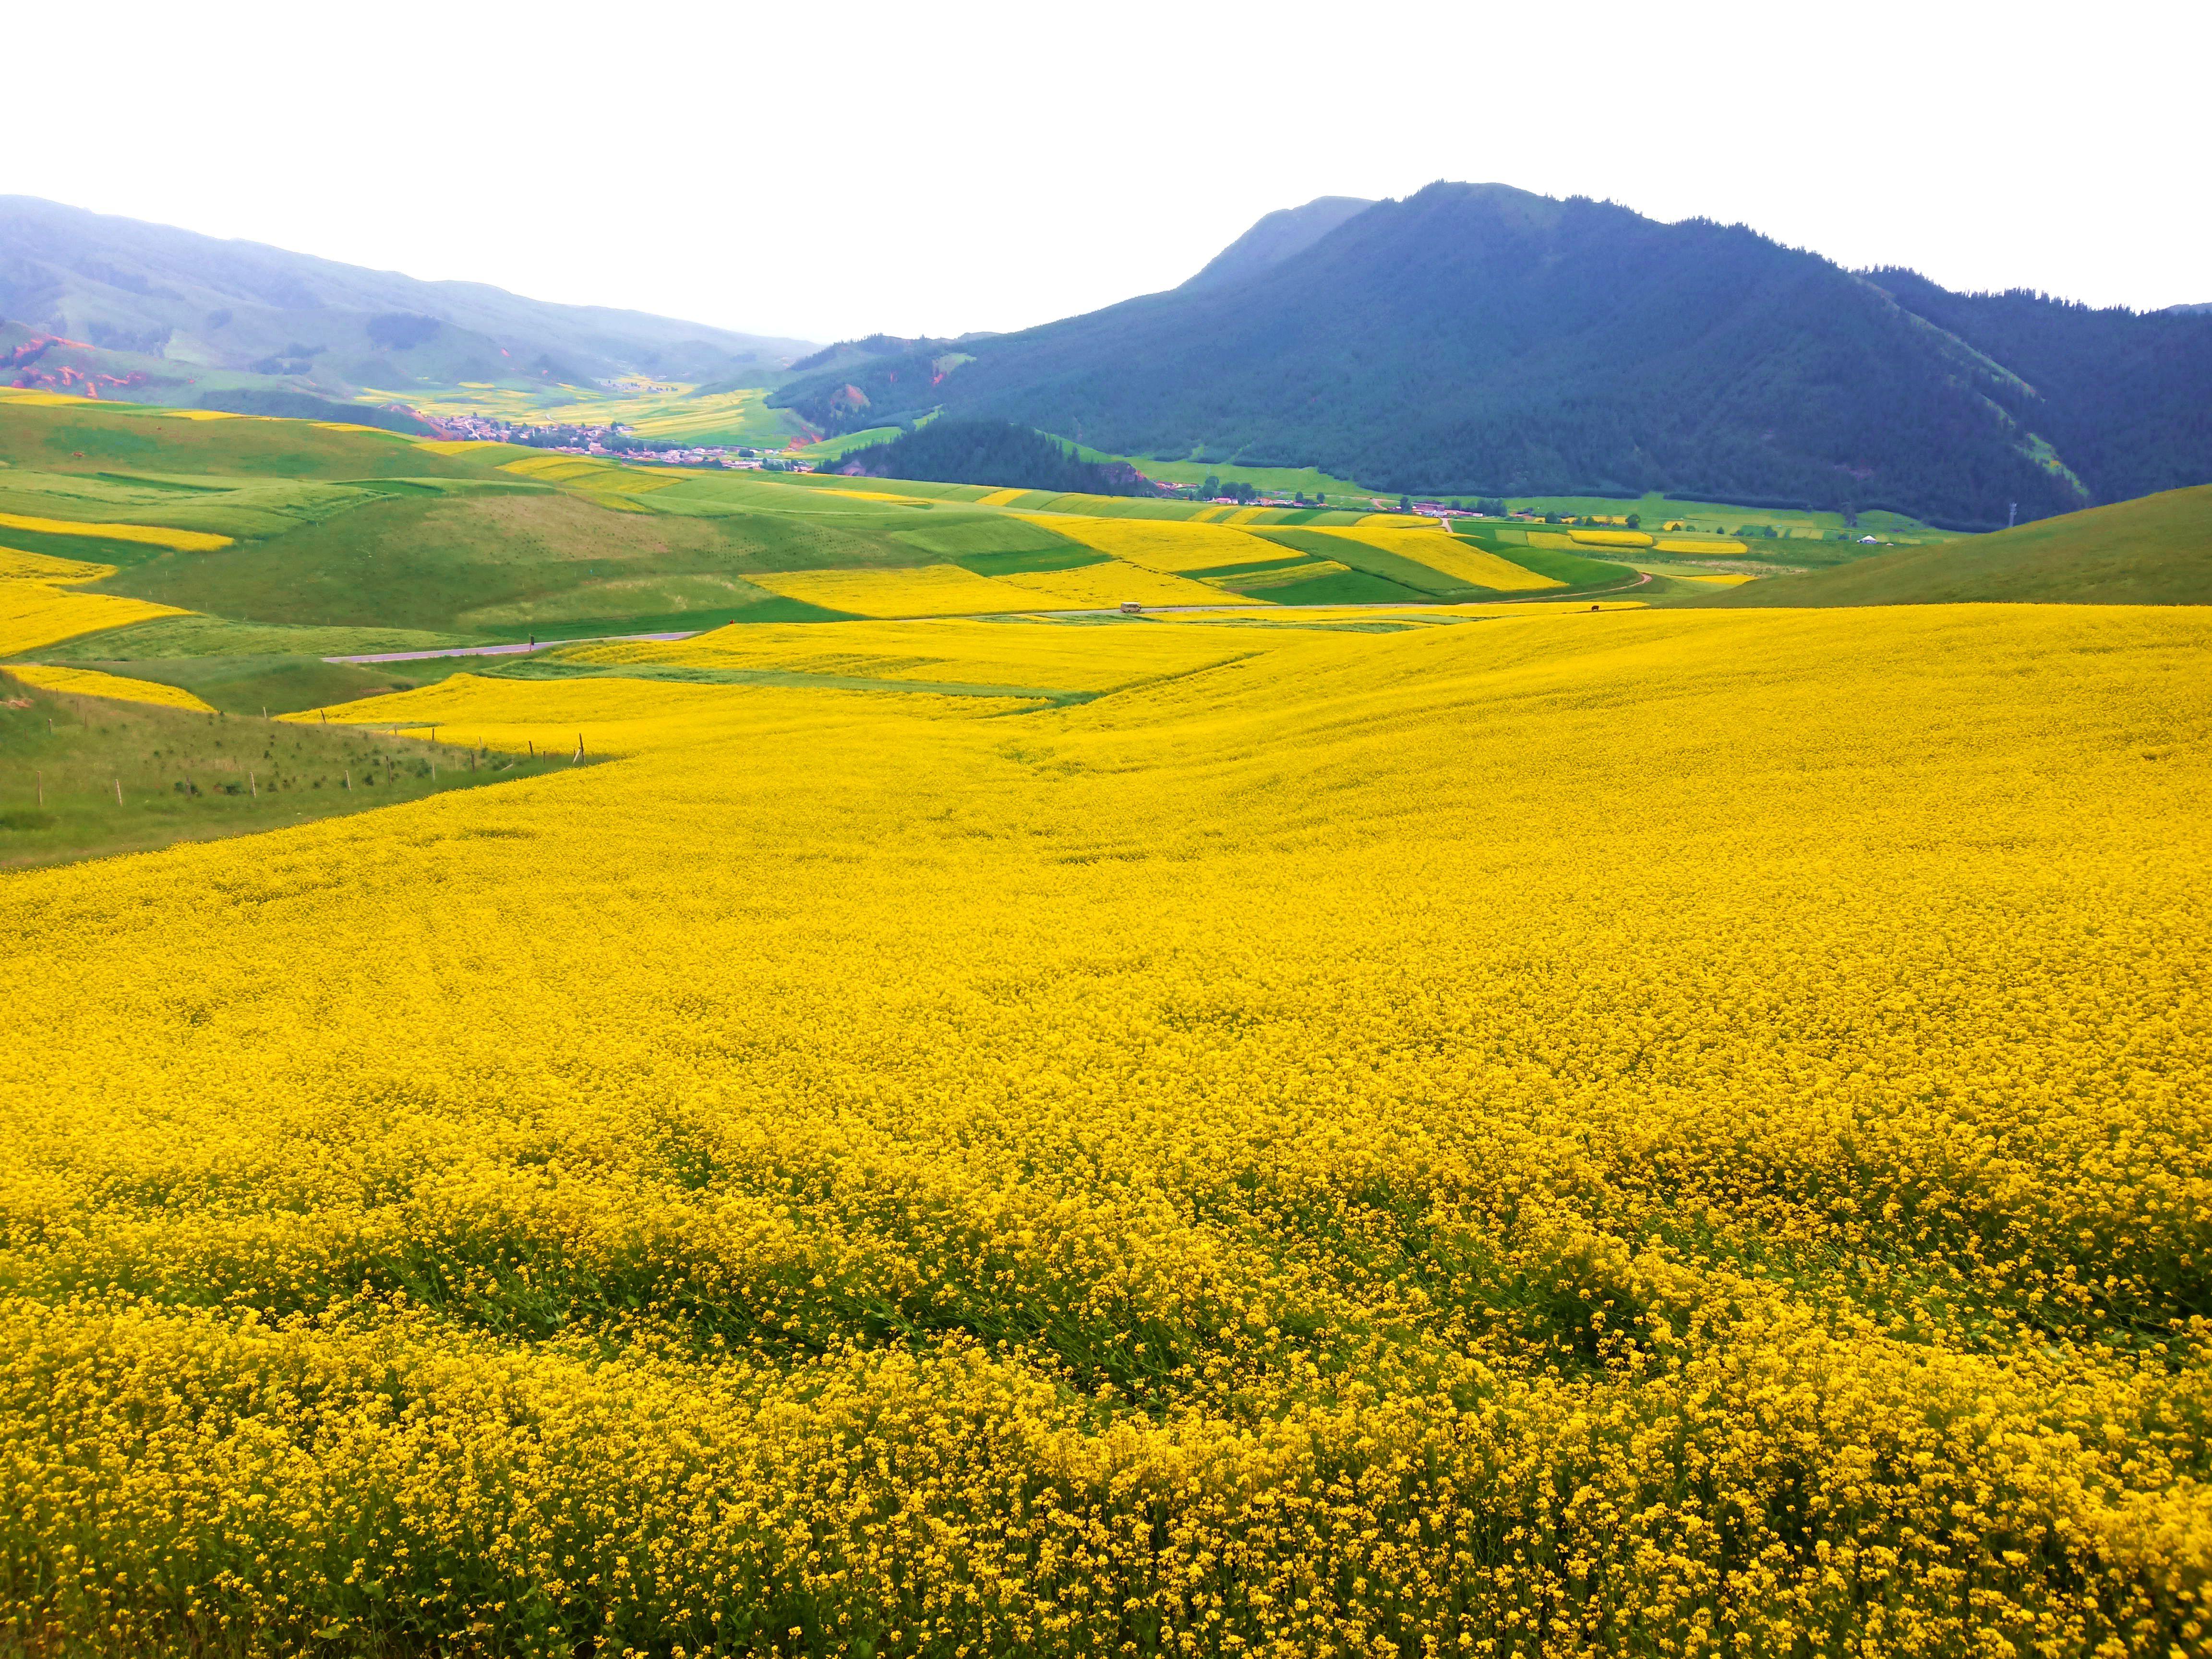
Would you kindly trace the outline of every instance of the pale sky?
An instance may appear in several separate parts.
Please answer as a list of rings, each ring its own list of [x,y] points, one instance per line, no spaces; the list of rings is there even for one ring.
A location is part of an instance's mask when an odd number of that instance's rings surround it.
[[[1325,194],[1401,197],[1440,177],[1611,198],[1656,218],[1736,221],[1853,266],[1904,263],[1954,289],[2030,287],[2102,306],[2212,301],[2204,106],[2212,4],[2181,3],[1529,4],[958,3],[327,6],[290,3],[17,8],[11,17],[0,189],[422,276],[479,279],[541,299],[624,306],[746,331],[815,339],[1018,328],[1179,283],[1263,212]]]

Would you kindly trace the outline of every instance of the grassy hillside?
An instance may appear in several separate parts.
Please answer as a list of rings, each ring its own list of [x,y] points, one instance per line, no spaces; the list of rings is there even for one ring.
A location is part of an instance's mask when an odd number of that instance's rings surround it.
[[[240,475],[263,478],[355,480],[398,477],[486,477],[507,452],[502,446],[425,446],[399,434],[343,423],[258,418],[0,389],[0,463],[9,468],[68,475]]]
[[[0,671],[0,869],[66,861],[276,829],[566,767],[567,755],[538,759],[500,756],[476,758],[462,748],[383,735],[358,726],[288,724],[41,690]]]
[[[1929,604],[1984,601],[2116,605],[2195,605],[2212,603],[2212,486],[2198,486],[2073,514],[1997,533],[1877,555],[1838,568],[1770,579],[1692,602],[1702,606],[1729,608]]]
[[[0,562],[17,582],[9,650],[25,662],[78,665],[182,689],[229,714],[286,713],[419,686],[453,672],[453,660],[363,665],[326,659],[525,641],[569,640],[844,617],[1097,610],[1119,606],[1449,605],[1610,592],[1634,574],[1613,563],[1532,548],[1525,527],[1487,526],[1474,538],[1498,557],[1487,566],[1427,521],[1354,510],[1276,509],[945,483],[645,467],[507,445],[430,441],[327,422],[227,417],[39,395],[0,400]]]

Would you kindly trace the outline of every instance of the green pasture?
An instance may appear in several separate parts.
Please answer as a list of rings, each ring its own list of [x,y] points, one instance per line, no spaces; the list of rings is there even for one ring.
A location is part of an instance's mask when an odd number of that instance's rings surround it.
[[[489,460],[530,453],[520,450],[441,456],[399,434],[349,428],[340,430],[313,422],[246,416],[208,420],[153,405],[72,400],[61,405],[0,398],[0,462],[11,469],[84,475],[109,471],[161,475],[176,479],[207,475],[275,478],[358,480],[396,477],[464,477],[488,476]]]
[[[2032,523],[2015,529],[1882,553],[1839,567],[1771,578],[1696,597],[1698,605],[1735,608],[1990,602],[2161,605],[2212,603],[2212,484],[2166,492]]]
[[[0,868],[49,864],[270,830],[565,768],[566,759],[513,760],[347,727],[215,714],[49,691],[27,685],[0,673]]]
[[[212,615],[196,614],[152,618],[39,649],[34,657],[40,662],[76,663],[193,657],[333,656],[440,649],[494,642],[483,635],[386,627],[304,626],[233,621]]]
[[[697,630],[732,622],[830,620],[841,614],[781,598],[754,578],[805,568],[900,568],[951,561],[983,575],[1079,568],[1103,556],[1020,512],[1188,520],[1208,510],[1202,503],[1029,491],[986,508],[990,487],[732,471],[635,468],[605,461],[569,480],[500,471],[503,463],[544,459],[541,452],[492,444],[444,454],[400,435],[278,419],[191,420],[146,406],[0,403],[0,511],[54,520],[161,525],[229,536],[234,545],[196,554],[99,538],[9,531],[4,544],[118,567],[96,587],[193,611],[72,642],[51,659],[113,665],[190,689],[224,710],[294,708],[362,696],[449,670],[359,667],[323,659],[484,641]],[[1289,604],[1412,603],[1493,599],[1404,556],[1311,532],[1364,516],[1370,501],[1342,507],[1265,510],[1242,526],[1283,549],[1279,565],[1220,572],[1223,591]],[[1803,533],[1753,538],[1745,563],[1768,568],[1856,557],[1833,514],[1752,514],[1650,497],[1631,503],[1578,497],[1538,504],[1587,514],[1637,512],[1652,531],[1670,518],[1736,535],[1757,522]],[[1618,561],[1528,546],[1525,526],[1485,520],[1459,526],[1462,534],[1566,586],[1555,597],[1615,587],[1636,574]],[[1343,481],[1283,471],[1256,481],[1344,495]],[[744,389],[717,388],[697,404],[736,408]],[[1905,529],[1866,515],[1878,533]],[[1710,592],[1675,584],[1701,603]]]
[[[1310,530],[1267,527],[1256,531],[1265,539],[1320,559],[1334,560],[1406,591],[1408,599],[1454,599],[1482,594],[1449,575],[1399,555],[1344,538],[1316,533]]]
[[[1127,461],[1147,477],[1182,486],[1200,487],[1208,477],[1218,477],[1224,483],[1242,483],[1269,494],[1322,495],[1333,503],[1344,497],[1364,507],[1374,497],[1384,497],[1395,505],[1398,493],[1370,489],[1312,468],[1252,467],[1231,463],[1123,456],[1073,443],[1081,459],[1092,461]],[[1073,442],[1063,436],[1060,442]]]
[[[526,634],[646,631],[719,623],[739,612],[781,617],[782,601],[745,581],[744,574],[830,567],[921,565],[933,556],[895,538],[884,507],[863,515],[726,512],[690,515],[611,511],[569,492],[381,500],[272,538],[205,553],[155,552],[97,587],[240,621],[319,628],[381,628],[517,639]]]

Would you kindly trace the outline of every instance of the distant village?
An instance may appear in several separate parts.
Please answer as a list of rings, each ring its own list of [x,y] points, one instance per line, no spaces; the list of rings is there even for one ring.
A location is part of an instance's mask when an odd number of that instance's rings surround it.
[[[473,413],[429,417],[443,437],[505,442],[580,456],[604,457],[631,463],[793,473],[813,473],[817,463],[784,453],[744,446],[677,446],[639,439],[627,424],[586,425],[528,425]],[[1196,487],[1149,478],[1144,480],[1168,496],[1241,507],[1327,508],[1407,514],[1447,520],[1468,518],[1637,529],[1639,515],[1577,515],[1513,508],[1501,499],[1480,498],[1468,501],[1341,494],[1334,502],[1323,493],[1262,491],[1240,483],[1224,487],[1217,478]],[[1747,524],[1732,534],[1773,538],[1778,534],[1771,526]],[[1661,532],[1686,530],[1686,524],[1669,520]],[[1875,537],[1857,538],[1875,545]]]
[[[719,445],[679,446],[639,439],[630,427],[619,422],[605,425],[534,425],[516,423],[483,415],[465,414],[430,417],[442,437],[504,442],[581,456],[601,456],[629,462],[791,472],[813,471],[815,464],[757,447]]]

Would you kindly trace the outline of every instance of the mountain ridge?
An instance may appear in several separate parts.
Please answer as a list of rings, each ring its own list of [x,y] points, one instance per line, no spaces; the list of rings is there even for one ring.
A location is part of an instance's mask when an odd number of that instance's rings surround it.
[[[1231,282],[1172,289],[974,344],[950,371],[890,356],[823,381],[797,376],[771,398],[828,432],[915,419],[933,409],[1020,421],[1117,454],[1251,465],[1311,466],[1389,489],[1462,495],[1673,495],[1906,512],[1950,528],[1978,530],[2212,477],[2212,437],[2189,410],[2194,350],[2212,350],[2212,319],[2130,313],[2124,322],[2051,305],[2025,319],[1890,272],[1890,286],[1743,228],[1698,218],[1665,225],[1614,204],[1541,197],[1504,185],[1440,184],[1353,214],[1297,252]],[[2003,355],[2018,339],[2061,337],[2042,354],[2067,367],[2050,396]],[[2075,339],[2100,331],[2127,339],[2111,373],[2087,368],[2099,352]],[[2098,422],[2139,407],[2125,446],[2094,441]]]
[[[539,301],[468,279],[420,279],[241,240],[228,240],[21,196],[0,197],[0,317],[15,325],[4,345],[23,352],[42,342],[132,359],[148,384],[179,383],[211,370],[224,385],[289,386],[343,398],[366,386],[386,389],[473,380],[583,381],[634,374],[713,380],[751,370],[763,385],[789,361],[815,349],[812,343],[747,334],[622,308]]]
[[[1374,205],[1372,199],[1323,195],[1297,207],[1268,212],[1180,287],[1185,291],[1225,286],[1258,274],[1309,247],[1343,223]]]

